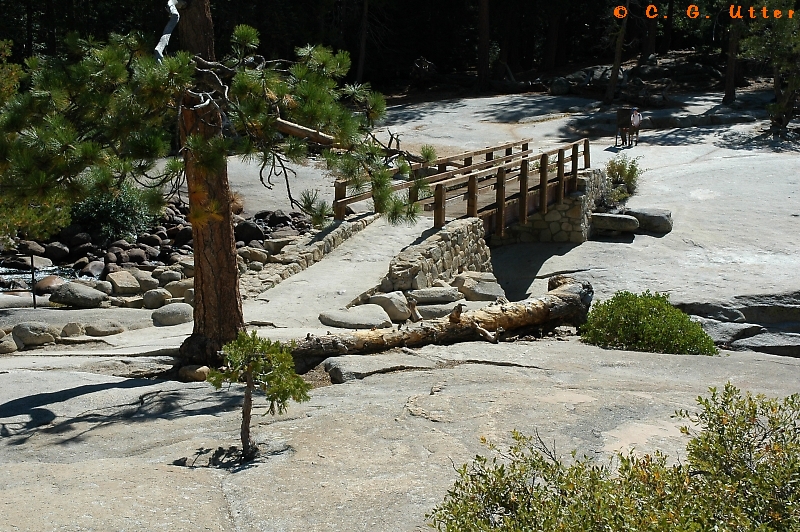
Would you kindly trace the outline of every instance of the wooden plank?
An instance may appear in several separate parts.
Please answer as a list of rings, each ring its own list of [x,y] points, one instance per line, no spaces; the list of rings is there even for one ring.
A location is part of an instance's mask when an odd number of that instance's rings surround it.
[[[520,224],[524,224],[527,222],[528,212],[528,171],[529,162],[527,159],[522,161],[521,165],[519,181],[520,183],[519,218]]]
[[[564,168],[564,149],[560,149],[558,152],[558,160],[557,169],[558,183],[556,193],[556,200],[558,204],[563,204],[564,198],[565,173]]]
[[[579,148],[577,144],[573,144],[572,148],[571,163],[571,176],[574,181],[575,179],[575,184],[577,184],[578,166],[578,160]]]
[[[540,199],[539,212],[543,215],[547,214],[548,211],[547,200],[548,165],[548,154],[541,154],[540,163],[540,183],[539,187],[540,193]]]
[[[477,176],[471,175],[468,182],[467,205],[467,216],[472,217],[477,217],[478,207],[478,195]]]
[[[347,182],[338,179],[334,184],[335,191],[334,210],[334,216],[335,220],[345,220],[346,212],[347,203],[343,202],[343,201],[347,194]]]
[[[587,169],[591,167],[590,154],[590,150],[589,139],[584,139],[584,144],[583,148],[584,156],[584,168]]]
[[[505,195],[506,171],[504,167],[500,167],[497,173],[496,196],[497,213],[498,215],[495,232],[498,236],[503,237],[505,232],[506,214],[505,204],[506,200]]]
[[[443,227],[445,224],[445,189],[444,185],[438,184],[435,189],[434,200],[434,227],[438,229]]]

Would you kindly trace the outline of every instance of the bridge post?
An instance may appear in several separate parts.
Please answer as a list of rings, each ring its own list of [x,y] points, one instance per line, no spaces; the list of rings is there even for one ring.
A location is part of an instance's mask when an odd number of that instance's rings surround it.
[[[468,181],[467,204],[467,216],[472,217],[478,217],[478,191],[477,178],[475,175],[471,175]]]
[[[487,161],[492,161],[494,157],[494,153],[492,152],[490,152],[486,154],[485,159]]]
[[[529,184],[528,180],[529,162],[527,158],[526,158],[521,161],[519,183],[520,188],[519,205],[519,223],[523,224],[527,223],[528,211],[528,190]]]
[[[583,149],[584,153],[584,168],[587,169],[591,167],[590,156],[590,150],[589,139],[585,139],[584,141],[584,145]]]
[[[340,202],[345,199],[347,194],[347,182],[342,180],[337,180],[334,184],[335,193],[334,206],[334,220],[344,220],[346,215],[346,205]]]
[[[445,187],[441,184],[437,184],[435,188],[434,201],[434,227],[437,229],[442,228],[445,224]]]
[[[565,157],[565,150],[562,148],[558,150],[558,158],[557,169],[558,185],[556,197],[558,204],[562,204],[564,199],[565,171],[564,167],[565,163],[564,161]]]
[[[504,237],[506,220],[505,201],[505,192],[506,170],[504,166],[501,166],[498,170],[497,174],[496,189],[497,224],[494,232],[500,237]]]
[[[507,149],[506,147],[505,154],[507,156],[511,156],[513,153],[513,147],[508,147]]]
[[[572,186],[575,188],[571,188],[572,191],[577,190],[578,161],[579,155],[579,149],[578,144],[572,144],[572,159],[571,174]]]
[[[539,213],[543,215],[547,214],[548,210],[547,200],[548,192],[547,188],[548,186],[548,169],[549,159],[547,153],[541,155],[540,162],[540,174],[539,197]]]
[[[473,162],[473,158],[471,157],[466,157],[464,160],[464,167],[467,167],[472,166]],[[472,171],[468,171],[469,174]]]
[[[419,200],[418,195],[419,191],[416,186],[412,185],[409,189],[408,196],[408,203],[411,205],[415,204]],[[423,177],[420,170],[414,170],[414,178],[415,180]]]

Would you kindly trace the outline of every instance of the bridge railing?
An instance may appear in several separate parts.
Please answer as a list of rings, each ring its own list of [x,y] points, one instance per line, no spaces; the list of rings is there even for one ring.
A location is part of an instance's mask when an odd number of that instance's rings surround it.
[[[528,147],[532,139],[528,139],[438,159],[428,164],[416,163],[410,169],[433,188],[432,208],[434,212],[434,226],[438,228],[444,225],[449,203],[466,200],[466,212],[457,214],[483,218],[487,233],[503,234],[505,227],[515,222],[525,222],[529,214],[538,211],[546,214],[550,205],[563,202],[564,195],[577,189],[577,175],[581,161],[584,169],[590,167],[589,139],[583,139],[543,153],[535,153]],[[344,219],[347,205],[371,198],[371,191],[348,196],[346,181],[336,181],[335,186],[334,212],[336,219]],[[405,181],[392,186],[394,191],[410,188],[409,201],[420,201],[414,194],[413,181]],[[538,179],[530,177],[536,170],[539,174]],[[422,200],[430,206],[430,199]],[[488,194],[492,188],[496,194]],[[566,166],[570,162],[569,173]]]

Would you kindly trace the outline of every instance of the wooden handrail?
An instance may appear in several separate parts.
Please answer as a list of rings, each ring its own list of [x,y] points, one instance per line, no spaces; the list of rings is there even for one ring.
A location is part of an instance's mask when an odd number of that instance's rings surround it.
[[[498,236],[504,235],[507,213],[515,214],[518,207],[517,219],[524,224],[532,208],[537,208],[541,214],[547,214],[549,205],[548,191],[555,191],[554,203],[562,203],[567,192],[577,186],[578,167],[582,153],[584,169],[590,167],[589,139],[584,138],[544,152],[535,152],[529,148],[530,139],[513,142],[438,159],[429,163],[414,163],[410,168],[415,172],[428,168],[436,168],[438,172],[422,179],[423,183],[434,186],[434,225],[439,228],[445,224],[446,202],[460,198],[467,200],[467,215],[484,217],[492,215],[498,215],[494,222],[487,221],[487,230],[491,227]],[[347,186],[345,181],[336,181],[335,186],[334,212],[336,219],[344,219],[346,205],[371,198],[371,191],[347,197]],[[478,210],[478,197],[481,192],[494,187],[496,199],[494,203]],[[506,198],[506,185],[519,179],[520,191]],[[414,187],[415,181],[411,180],[395,184],[391,188],[394,192]],[[538,205],[531,205],[528,195],[538,191]],[[518,206],[509,211],[506,205],[517,200]],[[530,174],[538,168],[539,179],[530,179]],[[416,195],[409,193],[409,201],[417,202]],[[447,199],[448,188],[457,192]],[[495,152],[504,152],[500,157],[495,158]],[[447,170],[447,166],[455,166],[453,170]],[[521,151],[513,153],[518,146]],[[571,169],[565,169],[568,162]]]
[[[422,180],[428,184],[438,184],[443,181],[450,183],[448,179],[461,173],[473,172],[473,171],[486,169],[493,170],[501,163],[510,162],[514,160],[533,153],[531,149],[513,155],[474,164],[470,166],[435,174]],[[353,196],[335,200],[345,206],[349,204],[368,199],[373,195],[370,191]],[[393,191],[403,190],[414,185],[414,181],[407,181],[392,186]],[[482,176],[480,172],[475,175]],[[341,184],[341,181],[336,182]]]
[[[436,160],[429,163],[413,163],[411,166],[412,171],[418,169],[436,166],[440,164],[453,162],[464,159],[470,158],[474,158],[478,156],[497,151],[506,150],[516,146],[530,143],[534,139],[524,139],[526,140],[516,141],[493,147],[489,147],[479,150],[465,152],[451,156],[436,159]]]

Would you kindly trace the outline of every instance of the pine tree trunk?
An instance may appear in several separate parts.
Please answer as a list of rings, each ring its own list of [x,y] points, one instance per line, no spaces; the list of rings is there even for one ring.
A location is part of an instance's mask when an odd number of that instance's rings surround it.
[[[559,41],[559,35],[561,12],[559,8],[555,8],[548,19],[548,27],[542,63],[542,70],[548,72],[552,71],[555,67]]]
[[[256,449],[252,441],[251,436],[250,428],[252,408],[252,396],[254,385],[252,373],[248,371],[245,375],[246,379],[246,383],[243,406],[242,407],[242,419],[240,432],[242,448],[242,457],[246,460],[252,458],[255,453]]]
[[[181,10],[181,21],[178,27],[182,50],[186,50],[207,60],[212,61],[216,60],[214,44],[214,31],[209,0],[194,0]]]
[[[222,361],[218,353],[224,344],[235,339],[244,326],[239,288],[231,208],[231,195],[226,168],[215,172],[199,166],[193,154],[188,149],[185,153],[186,176],[193,236],[195,275],[194,329],[192,335],[184,341],[180,350],[182,357],[196,363],[215,365]],[[184,146],[186,137],[191,134],[198,134],[208,138],[221,134],[221,116],[215,108],[208,106],[199,111],[188,108],[200,102],[191,102],[187,96],[181,118],[181,139]]]
[[[736,69],[738,46],[740,37],[741,23],[731,19],[731,23],[728,41],[728,51],[725,82],[725,94],[722,103],[729,104],[736,100]]]
[[[658,18],[647,18],[645,23],[646,31],[646,38],[642,39],[642,46],[639,64],[645,64],[650,55],[654,54],[656,50],[656,39],[658,27]],[[651,2],[651,4],[656,6],[656,10],[660,7],[657,2]]]
[[[488,86],[490,73],[489,70],[490,26],[489,13],[489,0],[479,0],[479,35],[478,58],[478,74],[480,87],[484,88]]]
[[[487,340],[487,336],[501,328],[506,331],[539,325],[567,323],[578,325],[584,323],[593,295],[593,289],[588,282],[580,282],[566,276],[554,276],[549,281],[549,292],[543,297],[499,305],[492,305],[476,311],[464,312],[456,321],[448,317],[420,322],[401,329],[386,329],[364,330],[328,335],[321,337],[310,335],[292,348],[297,373],[307,372],[328,357],[349,354],[368,354],[399,347],[419,347],[430,344],[448,344],[462,341]]]
[[[613,101],[616,89],[617,79],[621,64],[623,48],[628,17],[625,17],[621,23],[617,37],[614,61],[610,75],[609,82],[605,95],[604,102],[608,104]],[[628,9],[630,6],[630,0],[626,0],[625,8]]]
[[[359,59],[357,71],[356,82],[360,84],[363,80],[363,74],[365,62],[366,48],[368,32],[368,18],[369,0],[364,0],[361,30],[360,42]]]
[[[34,14],[33,9],[33,0],[27,0],[26,5],[26,27],[25,54],[25,58],[33,56],[33,44],[34,40],[33,35],[33,18]]]
[[[664,36],[661,49],[662,53],[665,54],[669,52],[671,48],[672,31],[673,27],[674,4],[674,0],[669,0],[667,14],[664,20]]]
[[[219,352],[224,344],[235,339],[244,326],[239,288],[231,208],[231,194],[226,167],[216,171],[200,166],[192,152],[186,149],[184,159],[192,222],[195,274],[194,328],[192,333],[181,346],[180,353],[183,358],[196,363],[217,365],[222,361]],[[179,30],[183,46],[191,52],[208,60],[214,60],[213,25],[211,21],[209,2],[194,0],[181,14]],[[185,147],[187,136],[195,134],[207,139],[222,135],[222,122],[220,112],[210,104],[198,110],[194,107],[200,103],[188,95],[184,98],[181,116],[181,145]]]

